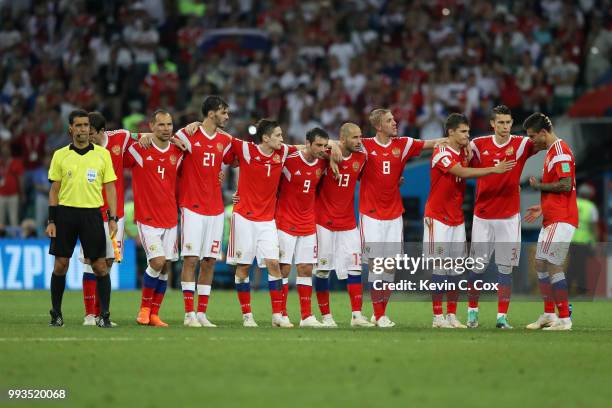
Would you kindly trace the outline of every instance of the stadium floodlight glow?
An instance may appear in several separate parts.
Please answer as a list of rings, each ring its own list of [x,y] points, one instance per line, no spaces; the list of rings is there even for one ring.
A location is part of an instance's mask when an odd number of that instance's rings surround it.
[[[446,16],[450,15],[450,10],[448,8],[444,8],[442,9],[442,13],[445,17]]]
[[[595,55],[599,54],[599,49],[596,47],[592,47],[591,49],[591,53]]]
[[[251,124],[248,128],[248,133],[251,135],[255,135],[256,133],[256,126],[252,125]]]

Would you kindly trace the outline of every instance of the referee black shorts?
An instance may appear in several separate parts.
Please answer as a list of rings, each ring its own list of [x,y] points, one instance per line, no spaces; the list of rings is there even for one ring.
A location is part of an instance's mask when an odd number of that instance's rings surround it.
[[[93,260],[106,257],[106,236],[102,216],[98,208],[81,208],[62,206],[58,206],[55,223],[56,227],[56,237],[51,239],[49,254],[56,256],[68,258],[72,257],[77,241],[79,238],[83,249],[84,257]]]

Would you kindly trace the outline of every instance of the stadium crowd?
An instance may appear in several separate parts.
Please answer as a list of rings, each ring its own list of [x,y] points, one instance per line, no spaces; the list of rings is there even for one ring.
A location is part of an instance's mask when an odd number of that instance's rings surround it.
[[[301,141],[308,129],[318,125],[336,135],[340,124],[350,119],[367,129],[367,113],[376,107],[391,107],[402,134],[427,139],[441,136],[445,116],[452,112],[465,113],[471,120],[472,136],[488,131],[488,112],[498,103],[509,106],[519,124],[527,113],[538,110],[561,115],[582,91],[609,79],[612,5],[608,0],[462,1],[441,1],[354,0],[350,1],[244,0],[229,1],[161,0],[131,1],[0,1],[0,230],[0,234],[26,237],[41,234],[46,217],[48,188],[47,171],[51,152],[69,142],[65,118],[72,109],[100,110],[108,118],[109,129],[124,128],[134,132],[147,129],[147,114],[159,106],[172,110],[176,128],[200,118],[200,104],[206,94],[220,94],[230,102],[231,118],[228,131],[235,136],[250,139],[248,128],[259,117],[277,118],[291,141]]]

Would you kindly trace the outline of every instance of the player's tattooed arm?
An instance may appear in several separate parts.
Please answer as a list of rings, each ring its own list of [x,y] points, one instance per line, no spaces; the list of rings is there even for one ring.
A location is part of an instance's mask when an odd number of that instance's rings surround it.
[[[570,192],[572,188],[572,177],[568,177],[562,178],[557,182],[549,183],[542,183],[538,179],[534,177],[530,177],[529,182],[532,188],[545,192],[560,193]]]

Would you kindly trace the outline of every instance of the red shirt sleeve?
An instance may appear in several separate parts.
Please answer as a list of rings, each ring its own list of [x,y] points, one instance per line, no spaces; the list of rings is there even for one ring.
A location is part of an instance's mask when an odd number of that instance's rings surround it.
[[[432,157],[432,166],[440,170],[445,174],[452,168],[456,165],[461,163],[455,159],[449,152],[441,151],[437,148],[436,148]]]

